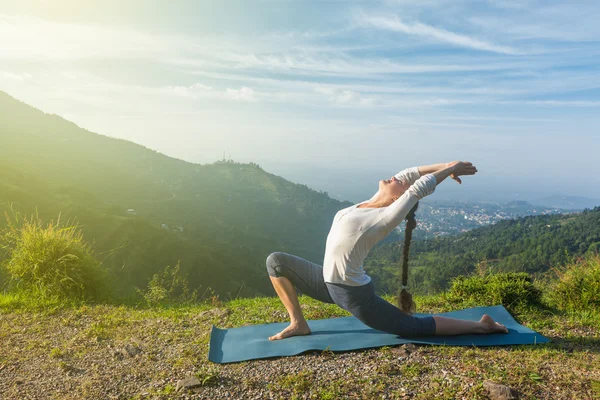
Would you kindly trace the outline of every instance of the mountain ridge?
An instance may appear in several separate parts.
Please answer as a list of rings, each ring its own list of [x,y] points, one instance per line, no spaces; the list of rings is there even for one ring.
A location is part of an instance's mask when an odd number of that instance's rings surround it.
[[[196,164],[170,157],[135,143],[90,132],[54,114],[46,114],[0,91],[0,157],[6,184],[0,185],[0,201],[4,202],[3,209],[8,211],[11,205],[19,211],[31,214],[38,206],[44,219],[56,218],[61,211],[64,217],[79,217],[86,239],[96,242],[99,252],[117,251],[106,260],[106,266],[113,271],[129,271],[127,286],[144,286],[153,273],[182,260],[182,270],[188,274],[193,285],[216,288],[219,293],[237,292],[243,286],[242,295],[273,293],[264,264],[266,258],[272,251],[288,251],[318,263],[322,261],[325,239],[334,214],[351,203],[332,199],[324,192],[319,192],[267,172],[254,163],[244,164],[230,160],[207,164]],[[167,231],[163,226],[180,227],[183,231]],[[125,242],[130,248],[120,249]]]

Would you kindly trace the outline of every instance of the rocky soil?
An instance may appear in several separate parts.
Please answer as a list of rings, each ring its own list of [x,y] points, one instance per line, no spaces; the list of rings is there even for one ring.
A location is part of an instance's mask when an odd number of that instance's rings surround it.
[[[522,398],[537,399],[600,399],[600,329],[562,321],[569,334],[555,327],[537,330],[554,341],[549,345],[479,348],[419,346],[409,345],[340,353],[314,352],[298,356],[220,365],[207,361],[209,332],[212,324],[228,327],[257,322],[251,310],[219,308],[212,309],[138,310],[122,307],[97,306],[40,313],[24,312],[0,312],[0,399],[336,399],[340,398],[419,399],[443,398],[452,399]],[[514,391],[503,394],[493,393],[492,383],[506,385]],[[286,319],[281,311],[273,310],[271,321]]]

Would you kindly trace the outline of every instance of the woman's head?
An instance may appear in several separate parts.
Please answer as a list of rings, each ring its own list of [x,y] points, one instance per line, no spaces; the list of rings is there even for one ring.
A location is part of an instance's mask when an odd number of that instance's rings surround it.
[[[388,205],[392,203],[402,196],[410,186],[407,182],[398,180],[394,175],[390,179],[386,180],[379,180],[379,187],[378,196],[384,204]]]

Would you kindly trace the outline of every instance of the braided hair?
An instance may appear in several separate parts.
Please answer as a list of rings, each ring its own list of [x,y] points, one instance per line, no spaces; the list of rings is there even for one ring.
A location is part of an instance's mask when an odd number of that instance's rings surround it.
[[[412,294],[407,290],[408,276],[408,266],[409,250],[412,237],[412,231],[416,226],[415,213],[418,208],[418,201],[410,211],[406,217],[407,223],[406,223],[404,244],[403,249],[403,257],[401,275],[401,282],[402,286],[400,291],[399,291],[397,300],[400,310],[410,315],[416,311],[416,305],[412,298]]]

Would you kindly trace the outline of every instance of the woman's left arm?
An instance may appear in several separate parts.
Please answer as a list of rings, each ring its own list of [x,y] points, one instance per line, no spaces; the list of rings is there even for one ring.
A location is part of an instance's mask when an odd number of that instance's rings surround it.
[[[444,167],[438,170],[433,173],[425,174],[415,181],[401,196],[401,197],[385,208],[382,213],[382,218],[390,230],[399,225],[406,217],[412,208],[420,199],[431,194],[435,191],[437,185],[441,183],[449,176],[461,183],[459,176],[466,175],[473,175],[477,172],[477,168],[470,162],[455,161],[447,164],[442,164]]]
[[[420,177],[427,174],[436,172],[446,167],[449,163],[439,163],[437,164],[425,165],[406,168],[396,174],[395,175],[396,179],[406,182],[410,185],[414,184]]]
[[[431,173],[437,172],[437,171],[446,167],[448,163],[439,163],[437,164],[425,165],[417,167],[419,171],[421,176]]]

